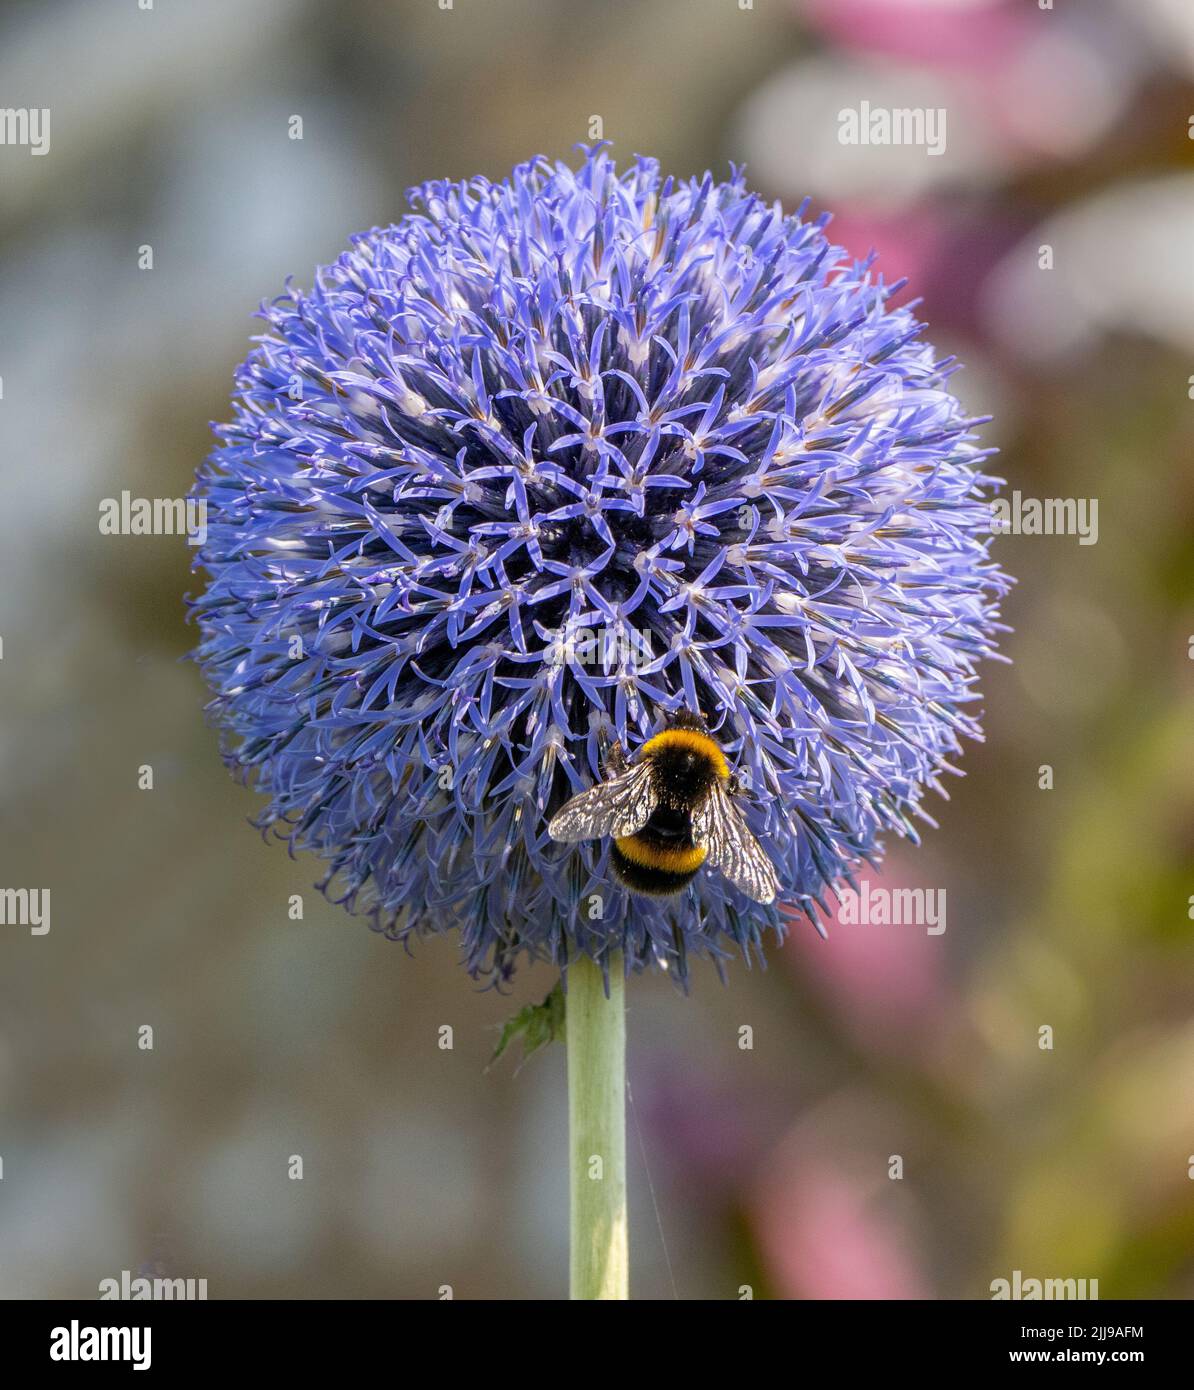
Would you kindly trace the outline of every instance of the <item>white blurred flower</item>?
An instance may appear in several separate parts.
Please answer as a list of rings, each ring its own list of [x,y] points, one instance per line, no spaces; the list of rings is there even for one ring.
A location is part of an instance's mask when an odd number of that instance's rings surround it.
[[[987,187],[1042,159],[1073,158],[1102,138],[1122,116],[1146,67],[1139,40],[1122,23],[1078,15],[1022,27],[1023,38],[1002,46],[981,66],[941,62],[903,63],[888,57],[835,53],[805,59],[764,83],[746,102],[730,135],[735,149],[745,153],[754,178],[790,197],[811,190],[822,200],[842,204],[857,199],[874,208],[899,209],[942,189]],[[945,111],[945,149],[937,158],[922,144],[846,144],[839,139],[841,112],[875,110]]]
[[[730,142],[744,153],[755,180],[791,196],[812,189],[819,200],[830,202],[865,197],[869,203],[897,207],[911,203],[942,183],[984,183],[1004,168],[998,144],[988,137],[971,100],[940,74],[931,70],[866,64],[836,56],[812,58],[786,70],[761,86],[739,112]],[[872,110],[947,108],[947,141],[944,156],[932,157],[922,145],[841,144],[839,140],[839,113],[859,109],[865,100]]]
[[[1120,8],[1150,36],[1155,44],[1158,57],[1172,66],[1188,73],[1194,73],[1194,7],[1189,0],[1118,0]]]
[[[994,269],[984,289],[982,308],[991,330],[1012,354],[1034,360],[1053,360],[1091,346],[1102,335],[1114,331],[1142,334],[1185,351],[1194,350],[1194,279],[1189,268],[1189,249],[1194,240],[1194,176],[1182,175],[1116,185],[1067,208],[1035,229]],[[1040,269],[1042,246],[1052,247],[1053,268]]]

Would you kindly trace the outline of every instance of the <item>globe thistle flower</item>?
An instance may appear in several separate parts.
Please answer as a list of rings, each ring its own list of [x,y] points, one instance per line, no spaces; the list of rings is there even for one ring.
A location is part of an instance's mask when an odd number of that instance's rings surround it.
[[[826,238],[827,219],[787,214],[748,191],[741,173],[676,182],[643,157],[619,174],[606,147],[595,146],[577,169],[534,158],[502,181],[431,182],[411,192],[412,216],[356,237],[306,294],[293,286],[260,310],[268,328],[237,373],[234,414],[195,485],[208,505],[208,539],[195,558],[209,579],[192,607],[227,763],[269,799],[259,825],[327,859],[323,889],[394,939],[457,928],[470,972],[502,980],[522,957],[565,965],[579,954],[686,975],[690,956],[755,955],[795,908],[810,916],[862,860],[875,862],[886,832],[915,838],[925,789],[937,789],[964,737],[977,738],[975,663],[991,653],[1006,579],[989,558],[991,487],[973,429],[910,308],[895,308],[871,260],[853,261]],[[778,905],[760,908],[712,871],[666,902],[630,895],[612,877],[609,842],[554,843],[546,824],[563,803],[602,776],[603,750],[616,738],[632,756],[671,711],[700,712],[743,783],[742,808],[784,889]]]

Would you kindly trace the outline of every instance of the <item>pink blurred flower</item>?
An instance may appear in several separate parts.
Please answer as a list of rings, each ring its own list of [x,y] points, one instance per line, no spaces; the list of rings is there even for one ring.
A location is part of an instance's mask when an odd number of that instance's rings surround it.
[[[1001,0],[885,0],[799,0],[797,7],[810,25],[843,47],[942,66],[990,66],[1018,48],[1032,28],[1030,17]]]
[[[927,321],[980,337],[986,326],[981,300],[987,277],[1030,228],[1027,218],[995,208],[986,202],[959,209],[949,207],[944,199],[934,198],[905,209],[873,209],[860,202],[848,203],[835,213],[830,229],[832,240],[860,259],[874,249],[880,254],[876,266],[889,284],[905,278],[910,283],[891,301],[896,304],[916,299]]]
[[[890,1182],[881,1166],[869,1180],[855,1174],[805,1129],[798,1128],[774,1151],[760,1175],[750,1205],[750,1217],[763,1261],[780,1297],[824,1299],[922,1299],[930,1296],[910,1239],[898,1217],[885,1207],[887,1198],[902,1190],[902,1184]]]
[[[945,933],[931,936],[924,925],[853,924],[841,921],[841,904],[826,922],[828,937],[823,940],[806,930],[793,929],[782,955],[787,964],[812,980],[854,1031],[893,1048],[911,1042],[913,1046],[938,1029],[948,1001],[944,972],[948,916]],[[915,874],[896,860],[882,873],[869,867],[858,880],[884,892],[926,886],[923,864]]]

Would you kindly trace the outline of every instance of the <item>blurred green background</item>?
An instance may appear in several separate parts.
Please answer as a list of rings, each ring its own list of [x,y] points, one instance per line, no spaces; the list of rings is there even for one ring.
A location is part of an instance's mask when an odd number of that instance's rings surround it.
[[[566,1110],[562,1048],[482,1073],[501,1021],[551,986],[547,971],[519,973],[512,997],[477,990],[446,939],[404,953],[316,895],[317,863],[293,860],[245,824],[258,803],[222,769],[182,614],[190,553],[177,538],[99,536],[96,509],[109,495],[182,496],[226,403],[258,301],[336,256],[350,233],[401,216],[406,186],[431,177],[499,176],[535,152],[566,158],[598,115],[619,159],[648,152],[679,176],[740,163],[767,196],[835,211],[834,238],[910,280],[935,344],[966,362],[955,386],[1001,451],[995,470],[1027,496],[1099,498],[1098,544],[1067,536],[1003,538],[996,551],[1020,583],[1006,606],[1011,664],[984,671],[987,743],[972,748],[923,848],[891,846],[885,883],[948,889],[948,931],[829,924],[828,942],[800,927],[764,971],[697,969],[688,999],[662,979],[636,979],[629,990],[633,1295],[640,1297],[985,1298],[998,1277],[1098,1278],[1101,1297],[1194,1296],[1194,746],[1191,693],[1194,334],[1194,10],[1174,0],[1038,5],[947,0],[481,0],[373,2],[76,0],[0,11],[0,94],[5,105],[52,109],[50,154],[0,147],[2,791],[0,882],[52,889],[52,931],[0,927],[0,1295],[89,1297],[123,1269],[205,1279],[215,1297],[558,1297],[566,1290]],[[837,111],[861,102],[947,108],[947,151],[839,145]]]

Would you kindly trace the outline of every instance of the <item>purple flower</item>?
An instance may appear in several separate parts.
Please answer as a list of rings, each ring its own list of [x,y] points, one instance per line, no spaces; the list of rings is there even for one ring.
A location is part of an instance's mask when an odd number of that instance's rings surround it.
[[[972,429],[910,310],[885,307],[892,288],[826,241],[827,217],[805,222],[750,194],[742,179],[673,181],[642,157],[621,175],[600,145],[575,170],[535,158],[503,181],[431,182],[409,195],[419,212],[363,235],[303,293],[294,287],[261,310],[268,328],[238,372],[234,412],[195,487],[208,504],[208,540],[196,556],[209,581],[192,606],[227,762],[269,800],[259,822],[329,861],[322,887],[395,939],[458,928],[470,972],[505,979],[521,955],[557,962],[624,949],[629,967],[658,966],[685,978],[688,956],[757,952],[767,927],[782,934],[783,904],[807,912],[891,831],[914,838],[922,798],[977,726],[974,664],[991,651],[1005,578],[988,558],[990,487]],[[713,872],[667,902],[629,896],[611,876],[608,842],[557,845],[546,833],[551,814],[601,775],[603,747],[616,736],[630,755],[677,709],[702,712],[743,784],[740,807],[780,873],[782,903],[760,909]]]

